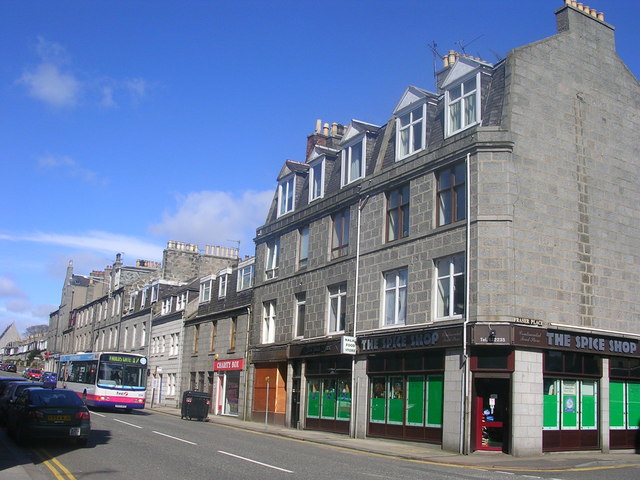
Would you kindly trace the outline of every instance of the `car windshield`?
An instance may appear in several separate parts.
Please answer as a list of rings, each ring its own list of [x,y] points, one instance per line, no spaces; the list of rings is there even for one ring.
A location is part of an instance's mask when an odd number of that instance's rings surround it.
[[[38,406],[54,407],[73,406],[84,406],[83,402],[75,393],[68,391],[60,391],[44,389],[40,390],[30,390],[30,404]]]

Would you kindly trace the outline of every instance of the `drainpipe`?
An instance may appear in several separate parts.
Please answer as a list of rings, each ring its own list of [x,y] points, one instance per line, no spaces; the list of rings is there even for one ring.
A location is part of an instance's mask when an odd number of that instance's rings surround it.
[[[243,406],[243,421],[247,421],[247,399],[248,395],[249,375],[249,357],[248,353],[249,343],[249,338],[251,329],[252,321],[252,312],[251,307],[246,307],[247,313],[247,322],[246,337],[244,357],[245,359],[245,364],[244,366],[245,370],[244,378],[245,382]]]
[[[356,338],[356,346],[357,344],[357,329],[358,307],[359,277],[360,244],[361,228],[361,213],[369,198],[369,194],[363,198],[360,198],[358,202],[357,221],[356,257],[354,296],[354,309],[353,332],[353,337]],[[357,410],[356,406],[357,392],[355,388],[356,384],[355,366],[356,362],[356,356],[354,353],[352,360],[351,389],[351,423],[350,434],[352,438],[356,438],[357,434]]]
[[[470,153],[467,153],[466,160],[466,180],[465,184],[466,218],[466,244],[465,267],[465,312],[463,324],[462,345],[463,349],[462,354],[463,370],[462,374],[461,397],[460,428],[460,434],[459,453],[464,454],[469,454],[468,443],[468,417],[467,413],[469,400],[469,381],[470,371],[468,359],[467,338],[467,328],[469,320],[470,278],[469,270],[470,264],[470,160]]]

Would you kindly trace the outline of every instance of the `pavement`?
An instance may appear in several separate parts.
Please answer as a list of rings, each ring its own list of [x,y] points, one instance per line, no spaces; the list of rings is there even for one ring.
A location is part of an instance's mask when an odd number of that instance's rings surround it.
[[[206,421],[212,424],[307,442],[315,443],[335,448],[364,452],[375,455],[399,458],[422,463],[443,466],[502,471],[517,474],[530,474],[534,472],[572,472],[608,470],[623,468],[640,468],[640,454],[630,451],[617,451],[610,453],[602,453],[598,451],[549,453],[531,457],[516,457],[499,452],[475,452],[467,456],[442,450],[439,445],[374,438],[359,439],[335,433],[287,428],[282,426],[242,420],[237,417],[210,415]],[[0,435],[0,479],[5,480],[39,480],[47,477],[36,470],[28,456],[3,435]],[[180,410],[176,408],[156,405],[148,411],[180,417]]]

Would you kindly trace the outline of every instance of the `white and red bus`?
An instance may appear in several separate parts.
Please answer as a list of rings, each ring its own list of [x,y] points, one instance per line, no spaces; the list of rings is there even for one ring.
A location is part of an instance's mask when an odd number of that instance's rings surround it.
[[[107,352],[94,352],[92,353],[80,353],[60,356],[58,372],[58,386],[64,388],[75,391],[85,402],[89,406],[122,409],[144,409],[145,402],[147,375],[147,360],[145,356],[129,353]]]

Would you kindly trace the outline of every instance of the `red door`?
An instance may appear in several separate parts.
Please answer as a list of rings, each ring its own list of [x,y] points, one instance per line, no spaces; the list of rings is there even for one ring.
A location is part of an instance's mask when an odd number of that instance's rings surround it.
[[[510,380],[497,378],[475,378],[475,385],[474,410],[475,424],[475,450],[500,451],[507,451],[509,406]]]

